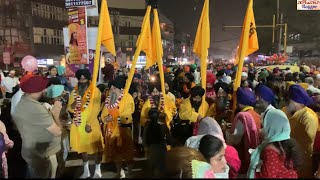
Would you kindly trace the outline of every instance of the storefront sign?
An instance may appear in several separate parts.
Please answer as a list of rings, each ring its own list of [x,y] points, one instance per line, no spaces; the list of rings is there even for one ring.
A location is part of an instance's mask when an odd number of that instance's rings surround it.
[[[38,65],[46,65],[44,66],[49,65],[53,65],[54,63],[53,64],[53,59],[37,59]]]
[[[65,6],[66,8],[75,7],[91,6],[94,6],[96,1],[94,0],[65,0]]]
[[[297,0],[297,10],[320,10],[320,0]]]

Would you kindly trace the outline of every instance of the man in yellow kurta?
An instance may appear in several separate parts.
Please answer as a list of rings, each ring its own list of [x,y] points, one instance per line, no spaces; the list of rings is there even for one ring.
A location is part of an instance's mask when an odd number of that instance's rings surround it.
[[[186,99],[183,100],[181,106],[180,104],[179,116],[181,120],[185,120],[191,122],[189,123],[194,123],[199,121],[203,118],[212,113],[210,112],[214,110],[212,109],[210,109],[208,104],[205,100],[205,102],[202,102],[202,98],[205,92],[205,91],[202,87],[199,86],[193,87],[190,92],[190,97]],[[199,110],[203,108],[204,108],[204,111],[203,112],[199,111]]]
[[[169,129],[172,121],[173,117],[176,113],[176,108],[175,104],[172,100],[168,95],[164,95],[160,92],[161,88],[160,86],[160,82],[153,82],[148,85],[149,89],[150,95],[148,99],[143,106],[141,112],[140,124],[144,127],[145,122],[149,120],[149,116],[148,114],[150,109],[154,107],[158,107],[159,112],[164,112],[166,115],[166,124]]]
[[[88,69],[81,69],[76,72],[76,76],[79,81],[78,84],[71,93],[68,104],[68,111],[73,113],[73,122],[71,126],[70,133],[70,144],[72,150],[82,154],[84,165],[84,169],[83,173],[80,178],[86,178],[90,177],[88,154],[95,154],[100,153],[103,149],[103,138],[101,132],[100,125],[97,117],[100,111],[100,107],[101,95],[100,91],[95,87],[91,87],[91,75]],[[96,167],[94,177],[101,177],[100,158],[96,158]],[[96,88],[95,93],[92,92],[94,88]]]
[[[104,127],[105,147],[103,155],[103,162],[115,162],[117,167],[117,176],[120,176],[123,161],[128,163],[128,171],[130,175],[132,168],[132,163],[134,156],[134,147],[132,133],[132,115],[135,110],[135,106],[134,101],[132,97],[129,93],[123,94],[126,81],[123,76],[118,76],[115,80],[109,83],[110,92],[105,102],[105,105],[101,115],[101,118],[105,124]]]
[[[291,131],[291,137],[295,139],[300,146],[303,154],[303,164],[299,170],[298,173],[299,178],[313,178],[312,157],[313,147],[314,141],[317,131],[319,124],[318,120],[317,115],[314,111],[307,107],[308,105],[312,104],[313,100],[309,97],[307,93],[301,86],[297,85],[291,85],[289,89],[289,95],[290,101],[288,106],[284,110],[288,117],[290,121]]]
[[[182,100],[182,104],[180,106],[179,112],[179,116],[181,120],[177,126],[176,127],[175,138],[177,138],[178,142],[182,144],[184,144],[187,139],[193,135],[197,135],[197,126],[201,119],[205,117],[209,117],[213,116],[213,114],[215,106],[213,104],[210,108],[206,101],[203,102],[202,99],[205,93],[205,90],[200,86],[196,86],[190,90],[190,97]]]

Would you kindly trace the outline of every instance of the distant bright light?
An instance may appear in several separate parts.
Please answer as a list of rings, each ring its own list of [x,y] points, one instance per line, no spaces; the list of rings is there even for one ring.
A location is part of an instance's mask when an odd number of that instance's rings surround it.
[[[249,60],[249,57],[245,57],[244,60]]]
[[[183,58],[183,62],[187,62],[189,60],[187,58]]]

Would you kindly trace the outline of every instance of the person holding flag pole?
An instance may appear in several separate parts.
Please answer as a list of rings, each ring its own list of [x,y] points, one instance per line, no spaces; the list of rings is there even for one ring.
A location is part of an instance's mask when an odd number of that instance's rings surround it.
[[[187,126],[192,126],[193,122],[193,130],[192,134],[189,134],[190,128],[186,127],[182,128],[186,131],[180,141],[184,141],[188,138],[193,135],[197,135],[198,124],[204,117],[208,116],[213,109],[211,109],[206,101],[205,96],[206,83],[207,71],[207,65],[208,49],[210,46],[210,32],[209,9],[209,0],[205,0],[197,31],[196,36],[194,43],[193,52],[200,57],[201,79],[201,87],[199,86],[193,87],[190,91],[190,97],[183,100],[180,106],[179,116],[182,121],[186,121]]]
[[[255,22],[253,8],[253,0],[249,0],[248,6],[244,20],[239,46],[237,57],[235,64],[239,65],[237,68],[236,77],[234,82],[233,95],[233,113],[237,110],[241,112],[237,113],[233,121],[231,129],[226,130],[226,140],[228,144],[232,145],[236,148],[239,153],[239,156],[242,161],[241,165],[240,174],[246,174],[250,163],[250,156],[249,149],[254,149],[258,146],[259,142],[259,131],[261,127],[260,119],[260,115],[255,112],[253,107],[256,102],[256,98],[254,94],[250,88],[246,88],[240,87],[242,71],[244,63],[244,58],[251,54],[259,49]],[[225,127],[223,124],[222,127],[225,131]]]
[[[71,93],[68,106],[68,111],[74,113],[74,117],[70,132],[70,143],[72,150],[82,154],[84,166],[83,174],[79,178],[87,178],[91,176],[89,169],[89,160],[88,155],[96,155],[96,165],[93,178],[100,178],[102,177],[100,165],[101,157],[101,153],[104,147],[103,138],[101,131],[99,122],[97,118],[101,108],[100,107],[101,95],[99,90],[96,86],[99,69],[101,44],[103,44],[111,54],[115,55],[114,39],[106,0],[102,0],[101,7],[96,48],[96,52],[94,59],[94,66],[92,79],[89,71],[88,69],[82,69],[77,71],[76,75],[79,80],[78,86]]]

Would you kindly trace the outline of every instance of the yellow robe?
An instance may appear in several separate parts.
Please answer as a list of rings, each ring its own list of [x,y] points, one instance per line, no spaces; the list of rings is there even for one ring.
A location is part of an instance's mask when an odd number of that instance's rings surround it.
[[[287,115],[288,116],[291,128],[291,137],[295,139],[300,146],[301,149],[303,154],[303,158],[304,162],[302,166],[299,170],[298,173],[299,178],[312,178],[313,176],[312,160],[313,146],[319,124],[317,115],[314,111],[307,107],[301,109],[294,113],[292,117],[286,110],[286,108],[283,108],[283,110]]]
[[[119,104],[119,110],[121,122],[121,124],[128,124],[132,123],[132,114],[133,114],[135,110],[135,106],[134,101],[131,95],[129,94],[128,94],[124,96]],[[101,115],[101,118],[104,119],[109,115],[108,110],[107,108],[104,108]]]
[[[122,161],[129,161],[133,159],[134,155],[133,139],[132,134],[132,130],[129,128],[118,128],[118,126],[115,126],[111,131],[116,134],[112,134],[112,136],[106,136],[105,141],[106,143],[102,159],[102,162],[109,162],[113,161],[117,162]],[[135,106],[134,101],[131,95],[127,93],[123,98],[119,104],[119,112],[120,116],[121,124],[131,124],[133,119],[132,116],[135,110]],[[104,108],[101,115],[102,120],[103,120],[109,115],[109,111],[108,109],[104,107]],[[121,140],[121,144],[119,145],[117,140],[119,140],[118,138],[122,139]],[[105,131],[106,129],[106,123],[104,129]]]
[[[90,100],[93,104],[92,106],[88,106],[81,114],[81,121],[82,123],[86,122],[86,124],[91,126],[92,132],[88,133],[86,139],[86,143],[81,142],[81,139],[83,139],[82,134],[83,130],[82,128],[86,127],[81,125],[77,127],[76,125],[72,123],[70,129],[70,145],[73,151],[75,151],[78,153],[83,153],[85,152],[89,154],[94,154],[102,151],[104,147],[103,138],[101,131],[100,125],[98,119],[98,117],[100,110],[101,95],[100,91],[97,87],[94,92],[96,92],[94,97]],[[72,113],[75,111],[71,108],[71,106],[75,100],[73,95],[75,90],[73,90],[70,95],[68,105],[68,111]],[[87,90],[83,97],[86,97],[88,90]],[[87,89],[91,89],[91,85],[90,87]]]
[[[192,106],[190,100],[190,98],[186,98],[188,99],[183,99],[181,106],[180,104],[179,116],[181,120],[189,120],[191,124],[192,123],[197,122],[197,117],[198,119],[199,113],[195,112],[195,110]],[[201,116],[204,117],[210,116],[210,117],[214,116],[214,110],[215,106],[214,105],[209,108],[209,106],[207,102],[205,101],[206,102],[202,103],[199,109],[201,109],[203,105],[204,107],[204,112],[206,112],[206,114],[202,114],[200,113]]]
[[[169,96],[165,95],[164,96],[164,102],[165,100],[164,107],[164,112],[166,115],[166,124],[168,128],[170,128],[170,124],[172,121],[173,117],[175,114],[177,110],[175,103],[176,102],[173,102]],[[142,108],[141,113],[140,122],[141,126],[144,126],[145,124],[149,119],[149,114],[148,116],[149,111],[151,108],[151,104],[149,98],[144,104]]]

